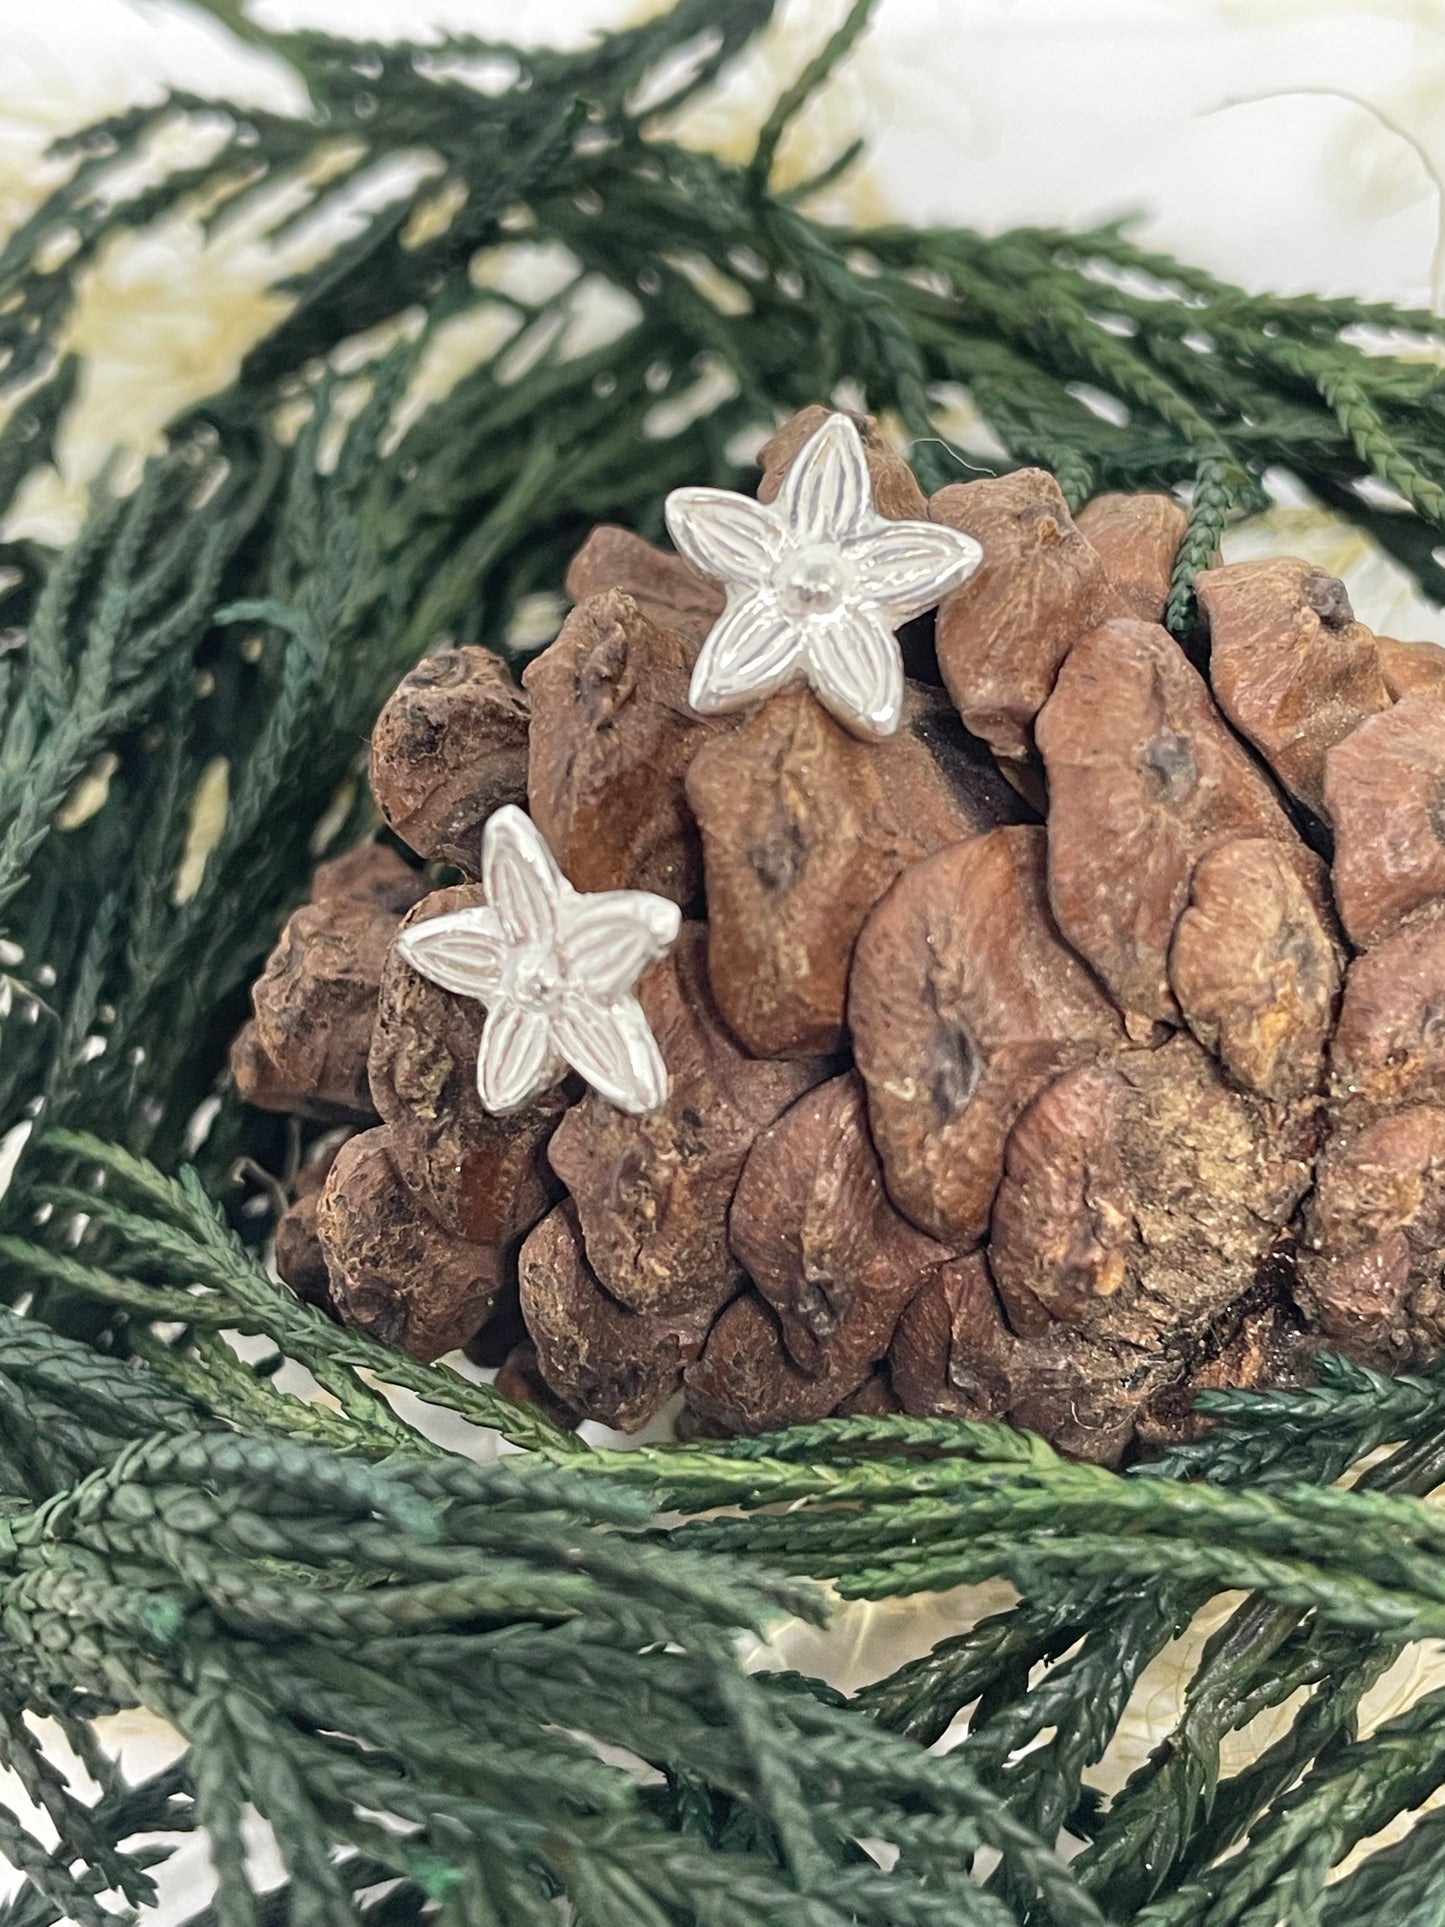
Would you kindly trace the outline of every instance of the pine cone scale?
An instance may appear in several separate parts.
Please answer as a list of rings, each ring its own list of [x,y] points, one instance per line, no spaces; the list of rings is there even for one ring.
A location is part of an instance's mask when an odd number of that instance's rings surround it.
[[[1037,735],[1050,786],[1049,894],[1063,936],[1093,967],[1136,1030],[1150,1023],[1177,1023],[1180,1012],[1168,975],[1168,948],[1187,899],[1194,866],[1213,844],[1231,836],[1261,836],[1294,845],[1294,831],[1269,786],[1222,721],[1205,685],[1166,630],[1118,617],[1087,633],[1071,651],[1038,720]]]
[[[1198,1390],[1298,1377],[1321,1342],[1383,1366],[1425,1362],[1445,1345],[1445,652],[1370,634],[1334,578],[1291,558],[1210,568],[1199,581],[1206,674],[1160,625],[1185,516],[1166,496],[1100,496],[1072,518],[1052,476],[1028,470],[923,496],[905,463],[865,422],[860,443],[877,514],[952,524],[984,545],[975,575],[907,627],[904,725],[880,742],[852,736],[806,687],[788,687],[739,715],[700,717],[687,704],[692,666],[725,602],[719,586],[623,529],[595,530],[568,571],[577,606],[517,689],[475,650],[439,653],[407,678],[377,727],[372,769],[388,818],[422,856],[476,873],[488,814],[521,795],[578,889],[645,889],[671,898],[691,920],[637,993],[670,1077],[664,1102],[634,1117],[568,1079],[508,1118],[489,1117],[476,1091],[483,1008],[418,976],[392,948],[399,925],[486,900],[474,881],[426,894],[428,879],[373,854],[292,921],[235,1051],[238,1078],[255,1101],[369,1127],[341,1147],[321,1194],[293,1205],[276,1245],[288,1275],[346,1317],[426,1355],[473,1337],[520,1395],[633,1431],[681,1395],[683,1433],[755,1431],[849,1410],[990,1415],[1040,1430],[1064,1451],[1106,1462],[1198,1429]],[[827,410],[786,423],[762,451],[761,499],[772,501]]]

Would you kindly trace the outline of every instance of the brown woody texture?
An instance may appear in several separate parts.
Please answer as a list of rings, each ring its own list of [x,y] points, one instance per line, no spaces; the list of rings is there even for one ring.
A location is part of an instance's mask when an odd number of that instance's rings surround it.
[[[1305,1377],[1320,1343],[1383,1367],[1421,1363],[1445,1348],[1445,652],[1369,632],[1338,581],[1292,558],[1211,567],[1199,580],[1200,627],[1186,647],[1160,625],[1184,511],[1167,496],[1104,495],[1072,517],[1052,476],[1032,469],[923,494],[904,460],[860,417],[878,511],[947,521],[984,545],[977,574],[901,637],[909,679],[902,729],[883,744],[855,740],[800,687],[730,717],[697,718],[686,705],[691,664],[722,604],[721,588],[625,529],[594,530],[567,575],[574,612],[517,683],[478,648],[438,652],[407,676],[376,727],[371,780],[388,824],[421,858],[475,879],[486,816],[523,797],[576,887],[655,889],[684,907],[682,938],[639,988],[672,1078],[660,1111],[629,1118],[569,1080],[517,1117],[488,1118],[474,1087],[483,1011],[410,972],[391,947],[400,922],[483,900],[476,881],[432,880],[375,846],[324,867],[263,975],[233,1062],[245,1096],[336,1129],[278,1229],[277,1263],[299,1291],[425,1357],[459,1344],[501,1365],[503,1387],[562,1415],[636,1430],[680,1397],[683,1433],[751,1431],[848,1411],[1002,1416],[1104,1463],[1194,1430],[1199,1389]],[[765,501],[826,411],[814,407],[786,422],[759,453]]]

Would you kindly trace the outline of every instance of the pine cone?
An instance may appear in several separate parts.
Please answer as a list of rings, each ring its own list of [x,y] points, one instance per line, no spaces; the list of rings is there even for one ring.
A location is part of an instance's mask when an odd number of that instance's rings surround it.
[[[654,890],[683,908],[683,937],[639,990],[672,1079],[661,1110],[633,1118],[570,1082],[505,1120],[481,1111],[473,1078],[481,1011],[382,955],[401,922],[481,899],[472,882],[429,895],[376,855],[389,890],[303,908],[256,988],[256,1015],[234,1057],[252,1102],[366,1124],[280,1245],[313,1296],[320,1255],[338,1312],[431,1357],[491,1320],[511,1390],[631,1430],[683,1391],[685,1432],[755,1430],[857,1409],[1003,1416],[1101,1462],[1193,1429],[1196,1391],[1300,1376],[1320,1341],[1381,1367],[1413,1366],[1445,1346],[1445,654],[1370,634],[1333,577],[1292,559],[1214,567],[1198,583],[1207,676],[1160,624],[1184,512],[1163,496],[1101,496],[1074,521],[1053,478],[1036,469],[945,488],[926,505],[905,463],[861,422],[878,512],[947,521],[983,544],[983,566],[903,637],[910,676],[901,731],[877,744],[853,738],[804,690],[785,690],[742,715],[699,717],[686,701],[691,664],[722,603],[716,586],[622,529],[596,530],[568,573],[576,608],[516,689],[480,650],[443,651],[407,676],[376,727],[371,780],[380,809],[419,855],[475,873],[485,817],[521,795],[577,888]],[[804,410],[762,450],[766,500],[824,411]]]

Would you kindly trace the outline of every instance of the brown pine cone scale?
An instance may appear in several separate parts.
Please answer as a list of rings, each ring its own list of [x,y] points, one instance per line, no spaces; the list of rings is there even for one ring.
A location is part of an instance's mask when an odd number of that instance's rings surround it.
[[[998,478],[947,486],[931,499],[931,516],[974,537],[983,547],[983,561],[970,579],[944,599],[937,621],[937,651],[944,682],[966,723],[1002,757],[1023,759],[1032,753],[1034,723],[1074,642],[1116,610],[1116,594],[1100,557],[1073,522],[1056,480],[1042,470],[1026,469]]]
[[[532,705],[528,794],[532,816],[567,875],[580,890],[643,888],[687,906],[700,896],[702,860],[698,831],[684,793],[684,777],[698,750],[727,724],[698,717],[688,707],[686,692],[697,648],[685,635],[655,620],[632,598],[616,588],[580,604],[567,619],[555,642],[529,665],[523,680]]]
[[[750,1057],[727,1030],[712,1000],[706,964],[706,929],[688,924],[671,956],[650,972],[640,987],[640,999],[671,1073],[665,1105],[647,1116],[629,1116],[592,1092],[566,1111],[550,1140],[550,1164],[574,1201],[589,1262],[606,1290],[631,1311],[712,1315],[744,1285],[744,1269],[729,1244],[728,1217],[746,1158],[757,1140],[802,1093],[828,1073],[826,1060],[778,1061]]]
[[[1064,1451],[1104,1462],[1198,1432],[1201,1389],[1298,1380],[1321,1344],[1385,1367],[1420,1366],[1445,1350],[1445,651],[1371,634],[1334,578],[1295,558],[1213,566],[1198,581],[1202,628],[1186,650],[1162,625],[1186,511],[1167,495],[1102,495],[1071,516],[1053,476],[1030,469],[925,495],[875,423],[856,420],[878,514],[952,524],[983,545],[979,569],[899,636],[908,680],[899,732],[864,742],[797,685],[737,713],[703,718],[688,706],[693,664],[725,604],[723,586],[622,528],[594,530],[566,578],[577,607],[517,686],[485,650],[440,650],[402,681],[371,746],[376,800],[419,859],[463,871],[447,888],[374,845],[322,868],[261,978],[232,1062],[250,1101],[325,1125],[277,1233],[277,1267],[316,1303],[426,1358],[463,1345],[511,1392],[560,1418],[635,1430],[668,1413],[683,1436],[748,1432],[849,1412],[983,1415],[1041,1431]],[[626,1115],[571,1076],[519,1112],[489,1116],[476,1090],[483,1007],[416,974],[393,946],[400,924],[481,903],[480,837],[493,810],[523,798],[573,886],[659,891],[686,913],[679,941],[637,988],[670,1078],[656,1111]],[[826,409],[785,422],[759,453],[761,499],[772,502]]]
[[[960,1251],[984,1238],[1010,1132],[1021,1110],[1041,1087],[1068,1065],[1122,1038],[1118,1016],[1078,957],[1063,944],[1049,911],[1045,878],[1045,831],[1021,825],[970,838],[908,868],[881,901],[863,930],[852,973],[849,1014],[856,1059],[867,1087],[871,1125],[895,1203],[918,1225]]]
[[[429,654],[407,675],[382,710],[372,733],[369,772],[372,794],[394,832],[424,859],[446,862],[475,875],[479,864],[482,832],[489,814],[503,804],[525,802],[528,748],[528,712],[525,698],[495,654],[485,649],[473,646]]]
[[[927,1273],[951,1254],[908,1222],[891,1205],[867,1126],[864,1094],[856,1075],[849,1074],[826,1083],[797,1102],[756,1140],[737,1186],[731,1213],[733,1248],[778,1319],[792,1361],[811,1376],[862,1383],[887,1350],[901,1312]]]
[[[844,1040],[848,980],[854,944],[869,912],[900,872],[923,858],[997,824],[1018,821],[1025,807],[938,694],[915,685],[907,692],[903,728],[883,743],[867,744],[850,735],[805,691],[777,694],[734,729],[705,744],[688,770],[687,797],[702,829],[713,991],[726,1022],[752,1052],[770,1056],[810,1056],[839,1049]]]
[[[1165,629],[1123,617],[1090,630],[1074,647],[1038,720],[1037,734],[1049,781],[1049,895],[1061,932],[1100,976],[1135,1034],[1147,1037],[1150,1022],[1176,1023],[1180,1013],[1168,976],[1168,949],[1186,902],[1195,865],[1216,843],[1234,836],[1264,836],[1294,847],[1298,841],[1276,796],[1220,716],[1203,681]]]
[[[1211,687],[1227,719],[1254,745],[1283,786],[1312,812],[1329,819],[1324,776],[1328,753],[1367,718],[1390,704],[1375,637],[1354,615],[1343,584],[1320,569],[1289,558],[1272,558],[1204,572],[1196,588],[1209,629]]]

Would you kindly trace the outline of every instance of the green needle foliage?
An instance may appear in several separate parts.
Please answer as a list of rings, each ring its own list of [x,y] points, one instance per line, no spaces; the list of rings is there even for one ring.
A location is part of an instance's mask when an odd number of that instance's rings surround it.
[[[1340,1918],[1328,1874],[1353,1848],[1445,1786],[1445,1691],[1358,1739],[1359,1701],[1409,1642],[1445,1636],[1445,1516],[1426,1502],[1445,1379],[1423,1373],[1382,1422],[1350,1370],[1333,1363],[1265,1480],[1246,1469],[1251,1415],[1263,1426],[1281,1394],[1237,1395],[1237,1414],[1192,1451],[1188,1478],[1080,1466],[999,1425],[897,1418],[836,1420],[756,1439],[600,1453],[490,1390],[339,1329],[269,1279],[188,1169],[172,1179],[120,1147],[59,1130],[36,1153],[47,1234],[0,1243],[11,1276],[106,1309],[113,1323],[98,1349],[9,1311],[0,1315],[0,1619],[11,1698],[0,1709],[11,1760],[71,1855],[57,1867],[17,1825],[5,1849],[28,1876],[16,1918],[82,1918],[85,1894],[145,1895],[146,1870],[122,1851],[132,1809],[103,1761],[99,1804],[81,1806],[44,1761],[22,1713],[53,1711],[79,1753],[95,1712],[140,1702],[173,1721],[190,1745],[171,1793],[208,1832],[222,1884],[216,1918],[260,1918],[244,1878],[239,1816],[248,1801],[273,1823],[290,1878],[287,1905],[353,1919],[437,1903],[461,1920],[541,1920],[559,1892],[589,1921],[916,1921],[1165,1926]],[[819,1578],[847,1597],[875,1598],[1008,1577],[1022,1600],[843,1703],[814,1682],[740,1671],[736,1634],[827,1611]],[[1109,1748],[1142,1670],[1214,1595],[1249,1593],[1203,1650],[1179,1724],[1104,1811],[1084,1776]],[[1435,1830],[1381,1855],[1380,1881],[1351,1884],[1367,1922],[1441,1896]],[[385,1387],[406,1389],[528,1449],[487,1466],[443,1451],[397,1418]],[[1246,1768],[1221,1772],[1224,1738],[1293,1699],[1298,1710]],[[1351,1488],[1318,1480],[1315,1434],[1333,1402],[1332,1449],[1346,1463],[1394,1443]],[[318,1405],[277,1384],[279,1363],[305,1365],[332,1396]],[[968,1735],[944,1758],[925,1750],[968,1708]],[[223,1330],[275,1348],[248,1364]],[[897,1850],[886,1874],[861,1842]]]
[[[233,1104],[220,1069],[250,979],[317,859],[371,829],[360,759],[375,712],[403,669],[444,638],[522,654],[586,529],[607,519],[656,535],[669,486],[743,481],[738,455],[787,409],[838,397],[887,415],[929,487],[978,471],[940,426],[965,390],[1012,463],[1047,464],[1076,504],[1102,488],[1174,488],[1191,506],[1169,617],[1188,638],[1194,574],[1279,468],[1364,527],[1445,599],[1445,382],[1432,357],[1443,323],[1343,298],[1254,295],[1136,246],[1124,232],[849,229],[815,212],[856,148],[784,192],[776,157],[792,119],[867,25],[862,0],[769,114],[747,165],[686,147],[672,120],[768,23],[772,0],[697,0],[574,54],[459,40],[423,48],[267,33],[228,0],[209,10],[295,70],[310,105],[286,115],[171,94],[65,142],[72,171],[0,253],[0,513],[50,458],[82,371],[62,347],[85,274],[115,238],[184,212],[218,233],[243,216],[306,257],[276,285],[284,310],[226,390],[187,412],[129,490],[103,486],[69,548],[0,543],[0,1134],[31,1135],[0,1208],[0,1757],[59,1840],[0,1810],[0,1853],[24,1876],[3,1927],[99,1922],[151,1904],[165,1840],[204,1826],[220,1885],[203,1923],[555,1923],[561,1900],[581,1927],[1105,1927],[1424,1927],[1445,1917],[1445,1828],[1431,1815],[1332,1885],[1344,1857],[1445,1787],[1445,1707],[1437,1693],[1361,1738],[1363,1698],[1410,1642],[1445,1637],[1445,1523],[1425,1499],[1445,1478],[1445,1371],[1392,1380],[1328,1359],[1311,1391],[1210,1395],[1211,1434],[1121,1478],[994,1426],[859,1418],[744,1442],[603,1453],[445,1366],[423,1366],[325,1320],[272,1283],[213,1201],[239,1155],[280,1166],[286,1142]],[[844,1702],[815,1681],[745,1671],[740,1640],[844,1598],[899,1597],[998,1577],[1020,1600]],[[1109,1802],[1089,1785],[1145,1669],[1219,1592],[1245,1594],[1203,1650],[1175,1728]],[[175,1767],[130,1787],[102,1746],[96,1720],[141,1705],[171,1721],[186,1747]],[[439,1449],[406,1418],[415,1398],[521,1450],[489,1464]],[[488,344],[441,402],[422,403],[428,361],[470,317]],[[276,1834],[285,1884],[253,1892],[244,1829],[253,1808]],[[223,767],[226,806],[201,868],[182,857]],[[1277,1737],[1230,1773],[1224,1742],[1269,1711]],[[52,1721],[94,1784],[79,1791],[42,1747],[35,1721]],[[200,142],[184,166],[133,168],[187,125]],[[518,250],[554,269],[541,295],[519,294]]]
[[[1024,1892],[1067,1927],[1100,1927],[1105,1915],[1044,1842],[962,1759],[938,1760],[830,1701],[739,1667],[736,1639],[789,1615],[823,1616],[822,1593],[744,1560],[692,1552],[657,1527],[659,1491],[482,1388],[351,1340],[272,1283],[230,1234],[190,1172],[173,1181],[125,1153],[61,1133],[47,1152],[93,1182],[48,1190],[58,1218],[83,1203],[111,1259],[107,1270],[15,1238],[4,1251],[16,1275],[99,1297],[136,1328],[187,1322],[187,1337],[138,1342],[126,1361],[7,1311],[0,1315],[4,1491],[0,1495],[0,1731],[10,1763],[59,1829],[68,1858],[56,1861],[0,1816],[0,1845],[29,1879],[10,1916],[100,1922],[102,1889],[145,1903],[146,1869],[120,1851],[138,1811],[104,1762],[100,1804],[83,1806],[47,1764],[23,1713],[52,1712],[87,1761],[97,1753],[82,1725],[100,1711],[142,1704],[170,1719],[189,1744],[183,1769],[165,1784],[207,1831],[220,1880],[218,1921],[259,1919],[244,1873],[240,1817],[249,1802],[272,1824],[290,1878],[289,1918],[369,1918],[356,1890],[384,1884],[410,1919],[431,1902],[457,1921],[548,1921],[562,1892],[588,1922],[944,1922],[1006,1927],[1014,1914],[971,1880],[972,1857],[992,1848]],[[397,1422],[369,1377],[376,1371],[536,1448],[486,1465],[440,1451]],[[288,1357],[325,1373],[340,1414],[281,1392],[266,1373],[194,1342],[221,1324],[270,1337]],[[907,1862],[886,1877],[856,1843],[866,1837],[906,1843]]]

